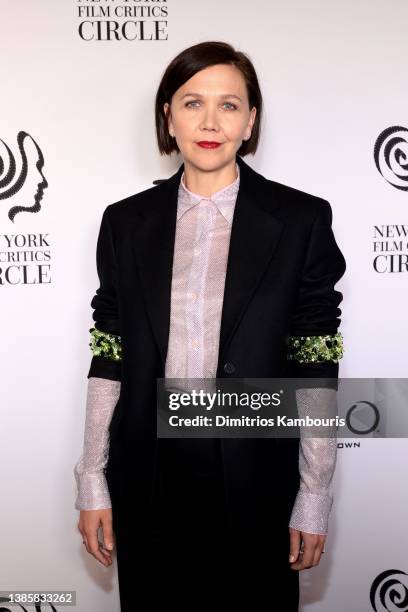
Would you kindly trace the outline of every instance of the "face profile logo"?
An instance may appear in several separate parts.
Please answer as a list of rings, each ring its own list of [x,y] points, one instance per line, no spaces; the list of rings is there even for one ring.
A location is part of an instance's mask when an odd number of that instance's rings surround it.
[[[408,191],[408,129],[400,126],[393,126],[384,130],[378,137],[374,146],[374,158],[378,170],[385,180],[397,189]]]
[[[21,168],[18,173],[16,160],[9,146],[0,138],[0,200],[6,200],[10,198],[16,201],[19,193],[25,184],[29,184],[31,192],[27,193],[24,189],[22,197],[26,198],[33,203],[31,206],[17,205],[12,206],[7,213],[9,218],[13,223],[15,216],[19,213],[24,212],[37,213],[41,208],[40,203],[43,197],[44,190],[48,187],[48,183],[43,173],[44,161],[44,156],[38,144],[31,135],[24,131],[19,131],[17,137],[17,143],[21,160]],[[34,146],[32,156],[34,161],[29,163],[27,154],[25,141],[28,137]]]
[[[373,581],[370,591],[370,601],[372,608],[375,612],[408,612],[408,575],[404,572],[394,569],[390,569],[379,574]]]

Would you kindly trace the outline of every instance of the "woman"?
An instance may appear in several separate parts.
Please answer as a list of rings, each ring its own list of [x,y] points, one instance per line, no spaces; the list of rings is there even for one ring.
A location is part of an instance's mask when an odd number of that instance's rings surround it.
[[[204,42],[182,51],[167,67],[156,94],[156,127],[160,153],[181,152],[183,163],[174,175],[155,186],[105,208],[96,249],[100,286],[93,299],[92,360],[90,367],[84,452],[75,469],[79,490],[76,507],[81,510],[79,528],[88,551],[109,566],[115,533],[122,612],[135,609],[145,597],[190,606],[207,596],[209,603],[250,601],[254,610],[267,597],[272,610],[298,611],[299,570],[318,565],[327,533],[327,521],[332,501],[331,483],[337,447],[334,440],[303,440],[299,451],[299,439],[225,438],[203,439],[165,439],[156,437],[157,379],[256,378],[291,377],[328,379],[327,387],[297,390],[299,409],[305,414],[314,406],[332,402],[337,388],[338,360],[342,354],[342,338],[338,332],[341,294],[333,287],[345,272],[345,262],[333,236],[331,207],[328,201],[267,179],[253,170],[241,157],[257,150],[263,102],[255,70],[248,57],[222,42]],[[102,525],[104,542],[98,544],[97,529]]]

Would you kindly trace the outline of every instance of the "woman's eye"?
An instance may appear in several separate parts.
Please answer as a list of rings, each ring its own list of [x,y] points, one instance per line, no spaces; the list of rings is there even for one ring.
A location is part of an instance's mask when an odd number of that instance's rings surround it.
[[[200,102],[198,101],[191,101],[186,103],[186,107],[190,107],[190,105],[198,104]],[[234,110],[237,108],[235,104],[227,102],[222,106],[228,105]],[[194,106],[190,108],[195,108],[195,106]],[[228,110],[230,110],[229,108]]]

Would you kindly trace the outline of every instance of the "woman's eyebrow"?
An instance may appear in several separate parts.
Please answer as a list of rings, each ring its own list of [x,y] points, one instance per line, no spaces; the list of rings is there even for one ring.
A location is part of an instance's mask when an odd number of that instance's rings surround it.
[[[240,97],[238,95],[232,94],[222,94],[218,97],[223,98],[236,98],[241,101],[242,101]],[[185,94],[179,99],[181,100],[186,97],[189,96],[196,96],[200,97],[203,95],[202,94],[195,92],[190,92]]]

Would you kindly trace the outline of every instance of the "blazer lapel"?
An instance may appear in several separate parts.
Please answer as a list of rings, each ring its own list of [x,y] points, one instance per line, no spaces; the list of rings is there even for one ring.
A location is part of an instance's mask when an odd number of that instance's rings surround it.
[[[175,240],[178,188],[184,167],[183,163],[177,172],[168,179],[160,182],[159,186],[151,189],[147,192],[149,196],[141,209],[134,229],[132,233],[132,245],[147,312],[162,360],[164,377],[164,365],[166,359],[170,326],[170,313],[173,258]]]
[[[220,364],[236,329],[272,257],[282,233],[284,225],[283,221],[273,214],[278,203],[265,178],[255,171],[237,155],[237,162],[240,167],[240,182],[231,231],[221,321],[218,363]],[[137,269],[139,274],[147,311],[164,366],[167,353],[170,323],[171,289],[173,259],[175,240],[178,188],[184,166],[183,163],[176,173],[148,192],[150,196],[139,211],[139,217],[132,233],[132,241]]]
[[[272,213],[278,203],[273,194],[271,189],[267,190],[268,183],[265,178],[255,171],[237,155],[237,161],[240,166],[240,182],[231,231],[222,310],[218,362],[221,367],[224,355],[244,313],[273,255],[284,228],[284,223]]]

